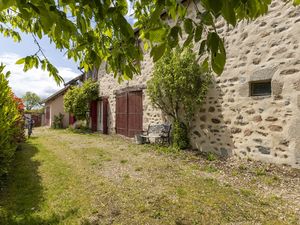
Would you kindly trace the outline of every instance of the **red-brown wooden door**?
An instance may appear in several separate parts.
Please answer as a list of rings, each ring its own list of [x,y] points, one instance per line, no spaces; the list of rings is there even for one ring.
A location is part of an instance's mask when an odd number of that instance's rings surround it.
[[[142,131],[143,117],[142,95],[142,91],[134,91],[132,92],[128,92],[120,94],[116,96],[116,132],[119,134],[124,135],[130,137],[132,137],[136,134],[140,133]]]
[[[90,110],[91,124],[91,128],[93,132],[96,131],[97,131],[97,101],[95,100],[93,101],[91,101],[90,106]]]
[[[127,115],[127,104],[128,106],[127,99],[127,93],[123,93],[116,96],[116,133],[119,134],[127,136],[128,134],[128,126]]]

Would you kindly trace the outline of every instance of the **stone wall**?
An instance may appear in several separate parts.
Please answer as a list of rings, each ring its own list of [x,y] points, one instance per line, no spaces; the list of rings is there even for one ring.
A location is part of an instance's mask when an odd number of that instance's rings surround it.
[[[242,157],[247,157],[263,161],[288,164],[299,167],[300,159],[300,132],[300,110],[299,100],[300,96],[300,53],[299,49],[300,35],[300,9],[279,1],[274,1],[270,7],[269,13],[253,22],[244,21],[233,29],[228,28],[222,20],[217,25],[218,31],[225,39],[227,54],[227,61],[224,73],[216,79],[208,95],[206,103],[197,113],[191,138],[194,147],[207,151],[213,151],[222,155],[236,155]],[[271,79],[272,95],[268,97],[250,97],[250,82]]]
[[[270,162],[288,164],[300,168],[300,47],[300,9],[278,0],[272,3],[268,14],[252,22],[243,21],[234,28],[230,28],[222,20],[217,23],[218,32],[225,38],[227,61],[224,72],[220,77],[216,77],[207,97],[206,103],[197,111],[193,121],[191,136],[192,146],[202,151],[211,151],[224,156],[232,156],[245,157]],[[114,133],[115,115],[115,95],[112,91],[134,85],[145,84],[150,77],[153,66],[151,59],[146,55],[142,67],[142,75],[134,78],[134,80],[118,84],[112,75],[106,75],[103,70],[99,70],[100,90],[101,96],[109,96],[110,109],[109,116],[109,130]],[[271,80],[272,95],[263,97],[250,97],[250,82]],[[144,90],[144,127],[153,122],[160,123],[163,119],[162,114],[151,106]],[[194,15],[191,10],[190,16]]]
[[[104,96],[108,97],[109,106],[108,109],[108,129],[109,133],[115,133],[115,127],[116,105],[116,91],[120,91],[124,90],[129,87],[134,87],[142,89],[143,93],[143,130],[147,130],[148,124],[159,124],[165,121],[165,120],[160,110],[152,106],[150,100],[147,95],[145,87],[146,87],[146,83],[150,78],[152,73],[153,65],[152,61],[148,53],[144,58],[146,59],[142,62],[141,69],[141,75],[135,76],[132,80],[128,81],[123,81],[122,83],[118,83],[117,79],[114,78],[113,74],[106,74],[104,66],[101,67],[98,72],[99,90],[100,96]]]

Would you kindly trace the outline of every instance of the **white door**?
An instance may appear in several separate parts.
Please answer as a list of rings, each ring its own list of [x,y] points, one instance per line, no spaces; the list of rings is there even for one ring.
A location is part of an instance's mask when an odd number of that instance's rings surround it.
[[[97,131],[103,131],[103,101],[98,101],[97,104],[97,109],[98,107],[97,111],[98,113],[97,122]]]

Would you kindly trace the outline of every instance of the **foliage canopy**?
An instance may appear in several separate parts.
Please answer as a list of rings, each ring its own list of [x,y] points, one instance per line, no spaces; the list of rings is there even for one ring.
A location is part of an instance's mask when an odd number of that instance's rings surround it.
[[[78,86],[72,87],[68,90],[64,96],[64,105],[65,111],[66,111],[73,114],[78,120],[83,120],[87,119],[87,111],[89,111],[89,102],[96,99],[98,96],[98,87],[99,89],[98,83],[92,81],[92,80],[88,80],[84,82],[82,86]]]
[[[36,93],[30,92],[26,92],[24,96],[22,98],[26,108],[26,110],[31,110],[35,107],[41,106],[40,105],[41,99]]]
[[[249,20],[254,19],[266,13],[272,0],[202,0],[198,1],[194,0],[181,1],[173,0],[130,0],[133,4],[133,14],[136,20],[134,27],[140,31],[136,32],[126,19],[128,11],[128,2],[124,0],[91,0],[87,1],[79,0],[33,0],[29,1],[17,0],[0,0],[0,32],[5,36],[12,37],[16,42],[21,40],[18,31],[32,34],[34,39],[38,46],[37,52],[17,61],[18,64],[24,64],[24,70],[40,66],[59,82],[62,80],[56,68],[50,63],[37,42],[38,38],[46,36],[53,42],[58,49],[65,50],[68,57],[80,62],[80,66],[86,71],[91,70],[94,66],[98,67],[103,61],[107,61],[107,69],[113,71],[116,76],[120,75],[118,79],[129,79],[135,74],[141,73],[139,61],[143,59],[143,52],[140,48],[138,39],[143,40],[145,50],[150,49],[153,60],[157,61],[164,53],[167,48],[177,46],[183,32],[189,34],[184,45],[194,42],[200,42],[199,55],[204,55],[215,73],[221,74],[226,61],[226,55],[222,38],[216,33],[215,22],[218,17],[224,18],[227,23],[234,26],[240,21],[245,19]],[[192,6],[198,15],[192,19],[187,16],[187,6]],[[164,18],[163,14],[167,15],[172,22],[168,24]],[[295,5],[300,4],[300,0],[292,0]]]

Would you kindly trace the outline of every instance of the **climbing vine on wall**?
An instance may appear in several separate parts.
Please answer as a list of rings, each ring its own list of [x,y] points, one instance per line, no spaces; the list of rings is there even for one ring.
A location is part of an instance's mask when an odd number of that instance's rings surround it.
[[[89,102],[98,98],[98,92],[99,86],[97,82],[93,82],[92,80],[88,80],[84,82],[82,86],[75,86],[70,88],[67,92],[64,97],[64,105],[65,111],[71,113],[79,120],[88,120],[87,113],[89,110]]]

